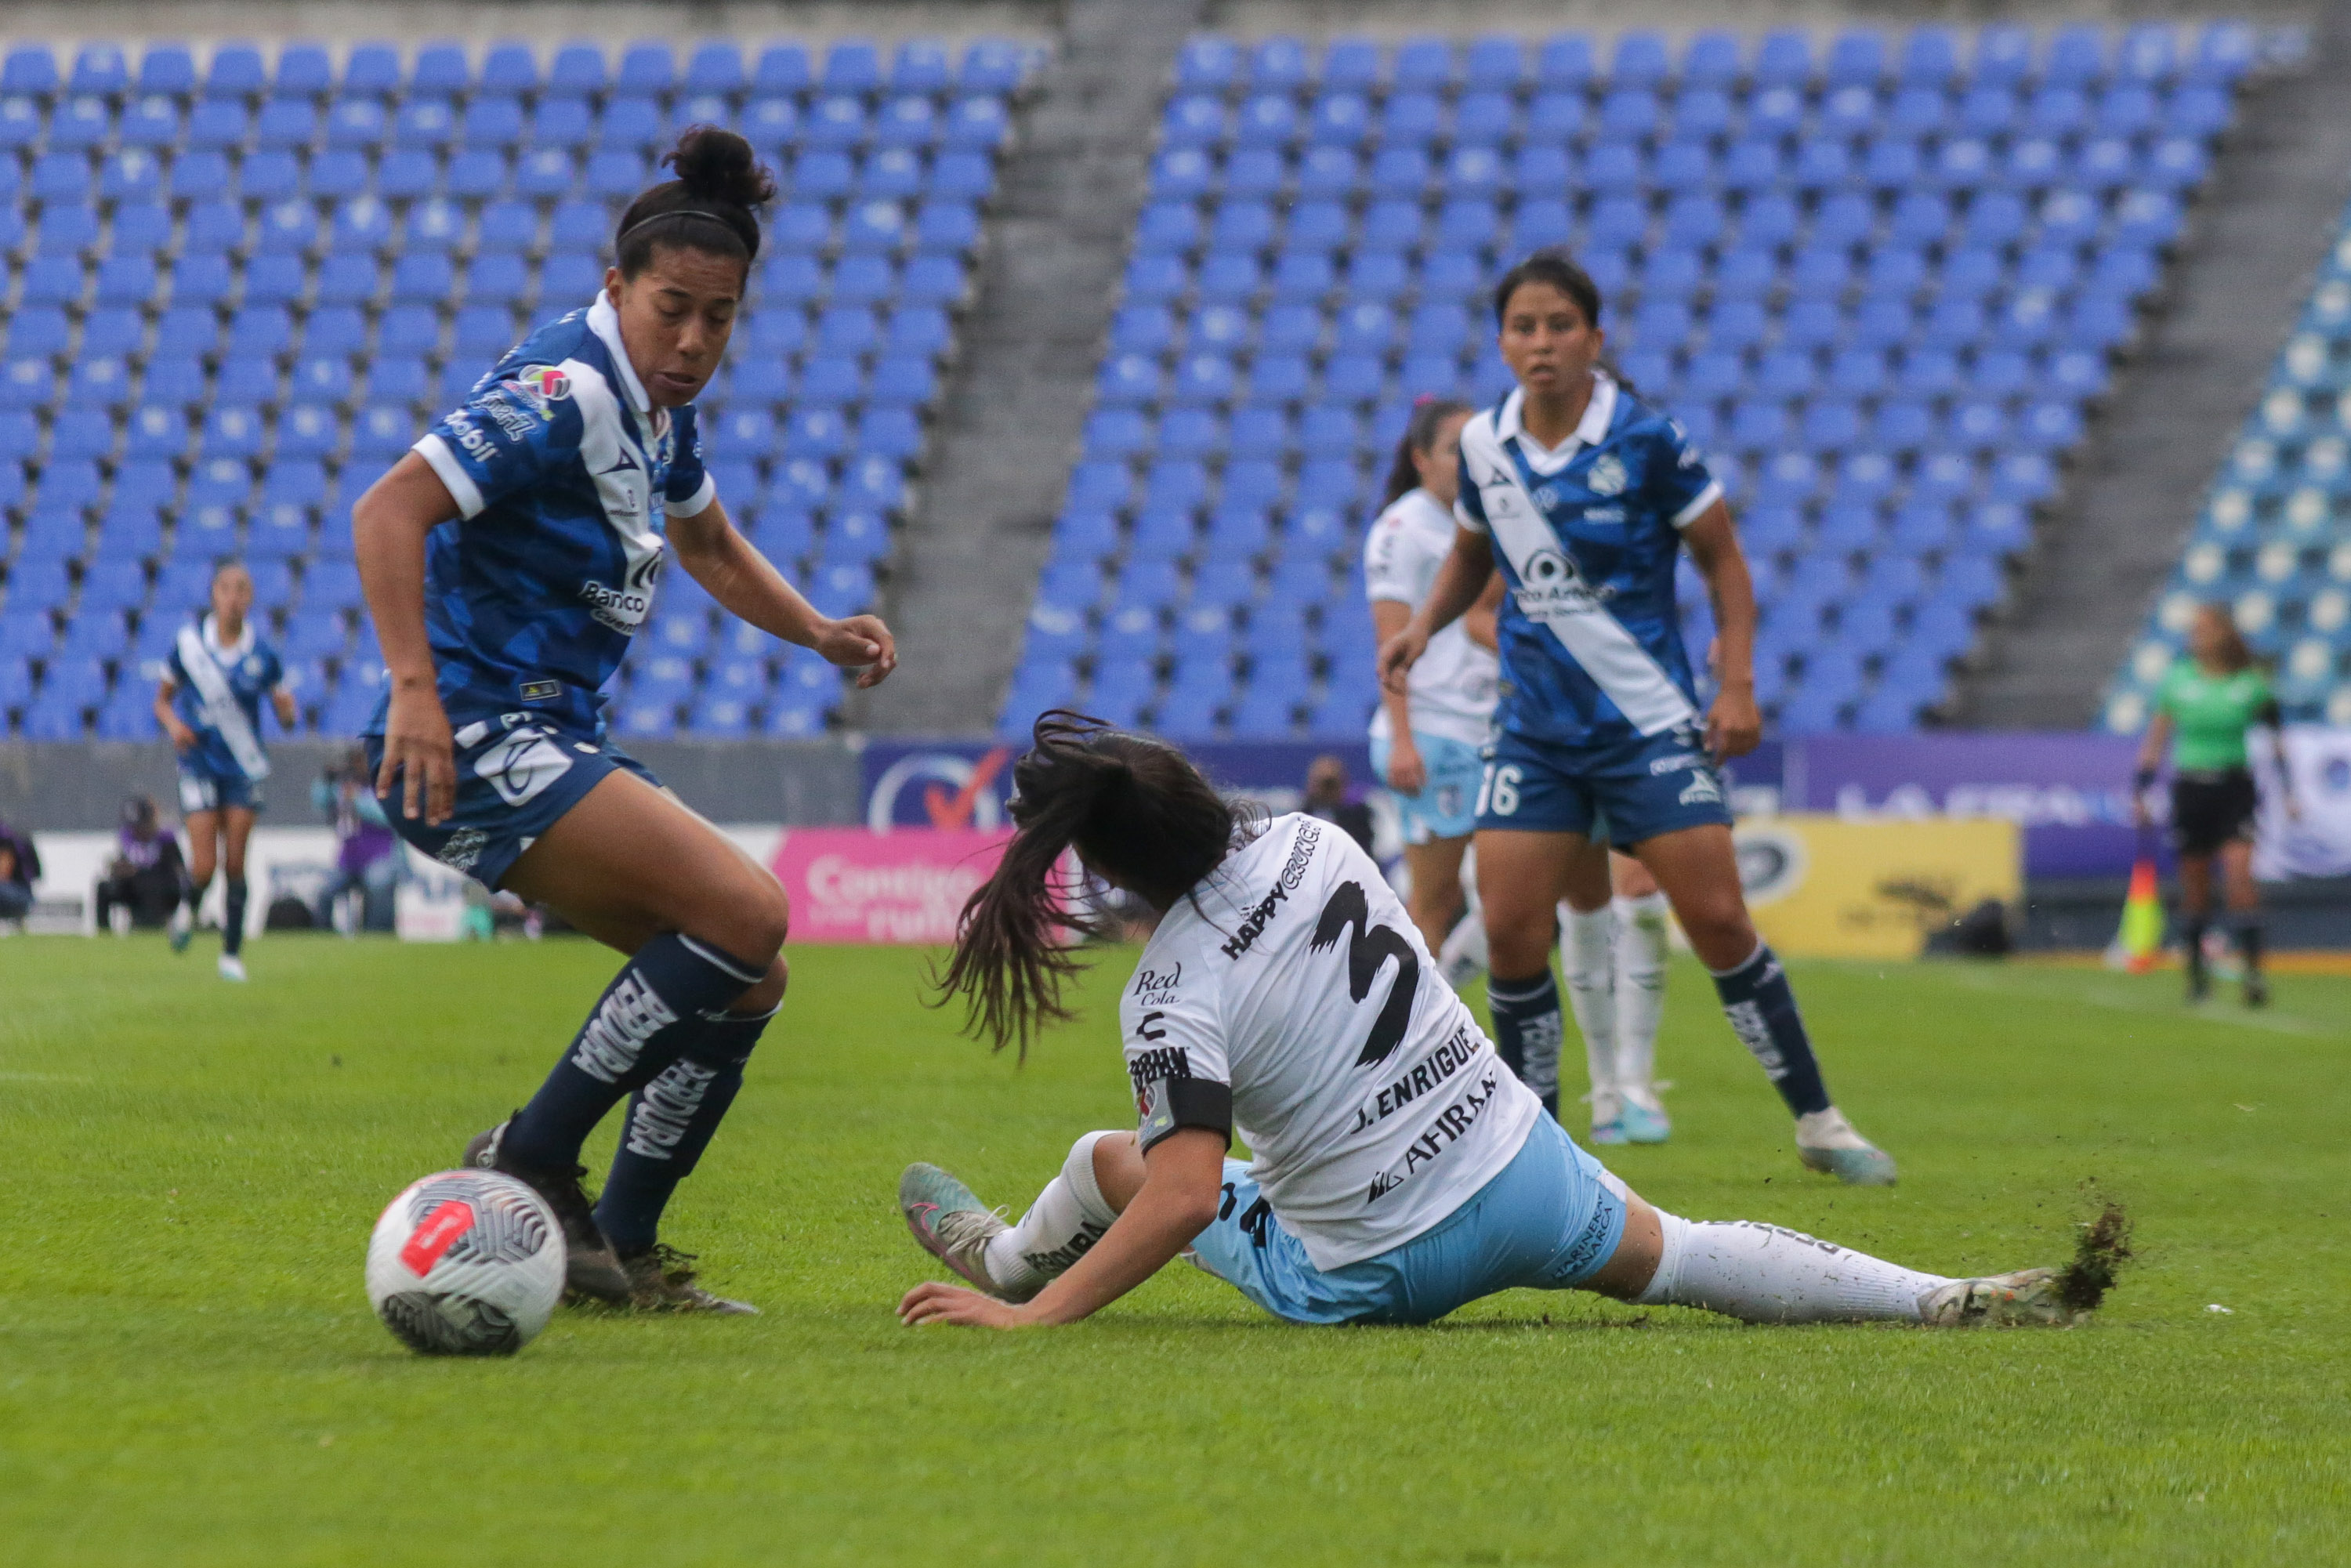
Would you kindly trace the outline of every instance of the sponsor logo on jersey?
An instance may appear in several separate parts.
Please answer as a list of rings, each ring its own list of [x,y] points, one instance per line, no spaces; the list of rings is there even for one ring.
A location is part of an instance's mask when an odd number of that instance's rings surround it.
[[[1704,758],[1696,753],[1685,751],[1671,754],[1653,759],[1649,765],[1651,776],[1657,776],[1685,768],[1702,766]]]
[[[1620,525],[1625,521],[1625,513],[1623,507],[1618,506],[1601,506],[1585,507],[1581,515],[1581,520],[1587,525]]]
[[[462,450],[479,463],[487,464],[496,455],[496,446],[473,421],[468,411],[460,410],[449,415],[444,423],[449,432]]]
[[[1188,1079],[1193,1077],[1186,1048],[1155,1048],[1135,1053],[1129,1061],[1128,1067],[1131,1082],[1138,1096],[1138,1106],[1153,1084],[1175,1079]]]
[[[1181,985],[1182,967],[1179,961],[1165,972],[1155,971],[1146,967],[1137,970],[1133,994],[1146,1007],[1165,1005],[1172,1000],[1174,992]]]
[[[1451,1036],[1421,1061],[1360,1106],[1350,1136],[1379,1124],[1400,1109],[1444,1084],[1475,1058],[1485,1043],[1473,1036],[1467,1026],[1457,1026]]]
[[[1721,787],[1710,770],[1701,768],[1695,770],[1690,780],[1679,793],[1677,800],[1679,804],[1687,806],[1703,803],[1720,803],[1723,799]]]
[[[569,398],[571,387],[568,375],[558,367],[540,366],[526,368],[505,383],[523,393],[543,415],[548,412],[546,404]]]
[[[1627,486],[1628,475],[1623,461],[1614,454],[1604,453],[1593,462],[1585,476],[1585,486],[1593,494],[1604,497],[1621,494]]]
[[[496,393],[477,399],[474,406],[475,413],[486,413],[506,436],[517,443],[526,442],[536,434],[538,422],[529,410],[520,405],[507,391],[513,383],[503,383]]]
[[[1302,824],[1289,859],[1266,896],[1248,913],[1232,936],[1219,946],[1228,959],[1238,959],[1249,950],[1280,907],[1303,879],[1305,869],[1321,840],[1322,828],[1311,821]]]
[[[1365,1204],[1374,1203],[1397,1188],[1460,1140],[1499,1096],[1499,1069],[1484,1073],[1458,1101],[1439,1113],[1426,1131],[1407,1146],[1403,1162],[1375,1175],[1366,1194]]]
[[[1536,549],[1528,559],[1511,595],[1522,612],[1538,619],[1550,612],[1581,613],[1594,610],[1614,595],[1614,588],[1604,584],[1596,589],[1583,579],[1573,559],[1562,551],[1546,547]]]
[[[626,635],[633,635],[642,625],[651,607],[652,595],[649,590],[616,589],[590,579],[580,585],[580,596],[595,620],[609,628]]]

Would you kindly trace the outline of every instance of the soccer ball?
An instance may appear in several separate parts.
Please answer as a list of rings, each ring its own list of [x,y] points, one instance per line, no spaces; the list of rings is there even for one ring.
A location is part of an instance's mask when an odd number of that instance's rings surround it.
[[[521,1181],[501,1173],[466,1169],[429,1176],[407,1187],[385,1208],[371,1235],[365,1273],[369,1301],[392,1333],[413,1349],[424,1354],[493,1355],[514,1354],[544,1329],[564,1290],[567,1251],[558,1219],[545,1200]]]

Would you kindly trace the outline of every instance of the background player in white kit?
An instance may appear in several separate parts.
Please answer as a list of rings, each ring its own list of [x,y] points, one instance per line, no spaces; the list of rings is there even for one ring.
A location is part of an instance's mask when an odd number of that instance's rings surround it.
[[[1475,825],[1474,810],[1499,676],[1493,620],[1502,586],[1497,574],[1485,597],[1456,623],[1434,638],[1403,690],[1385,690],[1369,727],[1371,764],[1396,796],[1411,883],[1407,902],[1412,919],[1433,952],[1463,915],[1462,862]],[[1453,543],[1452,505],[1458,489],[1459,430],[1473,411],[1458,401],[1425,399],[1416,404],[1392,465],[1383,510],[1369,530],[1364,548],[1365,588],[1376,637],[1383,643],[1402,630],[1426,595]]]
[[[1501,1289],[1583,1287],[1629,1301],[1698,1306],[1758,1322],[1886,1320],[1942,1325],[2059,1323],[2094,1304],[2100,1287],[2041,1270],[1980,1281],[1923,1274],[1764,1224],[1694,1224],[1651,1207],[1581,1149],[1501,1061],[1459,998],[1433,977],[1430,954],[1367,854],[1330,826],[1296,813],[1257,824],[1168,745],[1058,710],[1037,721],[1034,747],[1014,769],[1016,833],[996,872],[968,902],[942,992],[966,998],[973,1023],[1001,1046],[1066,1013],[1060,985],[1080,964],[1062,944],[1061,857],[1073,848],[1085,871],[1142,897],[1164,915],[1121,1002],[1120,1021],[1139,1128],[1088,1133],[1018,1226],[1008,1226],[936,1166],[914,1165],[901,1178],[900,1205],[917,1240],[979,1289],[926,1282],[903,1298],[903,1321],[1010,1327],[1084,1318],[1184,1253],[1280,1318],[1301,1322],[1427,1322]],[[1249,1165],[1225,1158],[1237,1131],[1254,1153]]]

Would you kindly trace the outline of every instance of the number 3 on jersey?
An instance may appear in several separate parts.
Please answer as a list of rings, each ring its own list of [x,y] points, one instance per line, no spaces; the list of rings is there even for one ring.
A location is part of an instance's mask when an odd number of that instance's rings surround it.
[[[1474,815],[1482,816],[1489,813],[1502,816],[1514,815],[1520,804],[1520,787],[1522,781],[1522,770],[1516,765],[1497,765],[1489,763],[1484,768]]]

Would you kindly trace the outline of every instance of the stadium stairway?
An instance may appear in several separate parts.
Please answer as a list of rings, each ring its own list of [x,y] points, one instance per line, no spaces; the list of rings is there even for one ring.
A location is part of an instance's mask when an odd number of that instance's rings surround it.
[[[932,443],[930,474],[896,545],[884,606],[905,666],[922,673],[852,698],[850,722],[886,733],[955,733],[978,728],[995,710],[1019,655],[1023,622],[1050,546],[1050,528],[1092,400],[1091,382],[1145,184],[1164,83],[1181,43],[1199,20],[1200,0],[1080,0],[1067,8],[1061,47],[1024,118],[1022,141],[1005,161],[974,308]]]
[[[1373,703],[1370,634],[1354,560],[1385,454],[1419,393],[1492,398],[1506,387],[1482,294],[1508,258],[1547,243],[1573,246],[1605,291],[1610,340],[1630,379],[1692,431],[1739,508],[1761,603],[1757,694],[1780,732],[1908,731],[1947,705],[1950,668],[2011,589],[2010,574],[2154,298],[2260,38],[2250,26],[2150,25],[1772,32],[1478,37],[1190,39],[1177,56],[1144,208],[1021,656],[998,722],[1010,737],[1040,707],[1066,702],[1182,737],[1356,734]]]
[[[2098,722],[2135,730],[2144,715],[2130,697],[2146,687],[2135,666],[2167,664],[2179,640],[2181,594],[2230,598],[2255,587],[2250,566],[2200,580],[2188,574],[2182,551],[2210,528],[2213,501],[2230,487],[2220,467],[2269,383],[2271,369],[2313,285],[2313,271],[2335,246],[2351,182],[2351,28],[2338,11],[2323,12],[2306,68],[2264,81],[2241,97],[2239,120],[2217,151],[2212,175],[2170,275],[2169,308],[2155,319],[2144,348],[2117,375],[2116,393],[2068,476],[2064,494],[2043,524],[2008,613],[1995,622],[1954,706],[1957,723],[1991,728],[2077,728]],[[2268,617],[2255,610],[2267,653],[2286,653]],[[2304,707],[2314,715],[2325,706],[2314,685]],[[2248,428],[2248,439],[2277,434]]]

